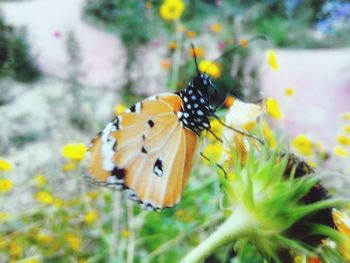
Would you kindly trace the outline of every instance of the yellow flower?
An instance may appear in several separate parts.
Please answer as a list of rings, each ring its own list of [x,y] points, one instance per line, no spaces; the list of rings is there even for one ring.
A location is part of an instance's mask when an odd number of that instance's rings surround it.
[[[228,171],[227,175],[227,179],[228,181],[233,182],[235,179],[236,181],[237,175],[232,171]]]
[[[57,208],[59,208],[63,207],[64,201],[60,198],[56,198],[58,197],[54,198],[53,202],[53,206]]]
[[[186,36],[189,38],[193,38],[197,36],[195,35],[197,35],[195,31],[190,30],[186,32]]]
[[[160,14],[163,19],[168,20],[175,20],[179,18],[182,14],[185,8],[184,2],[181,0],[165,0],[160,7]]]
[[[243,38],[239,40],[239,45],[243,48],[249,47],[248,46],[249,43],[247,39]]]
[[[129,238],[131,234],[130,230],[128,229],[123,229],[121,232],[121,236],[124,238]]]
[[[50,235],[42,231],[40,231],[35,235],[35,239],[39,242],[44,244],[47,243],[51,242],[53,239],[54,238]]]
[[[256,121],[252,121],[245,123],[242,127],[243,129],[247,131],[251,131],[255,128],[256,124]]]
[[[231,96],[227,96],[224,103],[227,108],[229,108],[233,105],[235,98],[236,97]]]
[[[299,255],[295,257],[294,256],[294,260],[293,263],[304,263],[302,262],[306,263],[307,261],[306,262],[306,257],[303,255]]]
[[[205,50],[203,48],[199,47],[195,47],[194,49],[194,51],[191,47],[188,51],[189,56],[194,57],[194,53],[195,53],[197,57],[204,57],[205,53]]]
[[[54,200],[51,194],[45,191],[40,191],[35,194],[35,198],[40,202],[44,204],[52,204]]]
[[[221,72],[218,64],[217,63],[206,60],[204,60],[200,62],[198,67],[200,71],[206,73],[212,77],[214,78],[218,78],[221,76]]]
[[[222,143],[221,143],[218,141],[213,143],[208,144],[208,145],[204,151],[204,155],[209,158],[210,161],[218,163],[221,159],[222,153],[223,152]]]
[[[169,70],[171,66],[171,63],[169,59],[164,59],[160,61],[160,65],[162,69],[167,70]]]
[[[87,149],[86,145],[81,143],[77,143],[79,144],[67,144],[62,148],[61,152],[64,157],[71,160],[76,161],[81,161],[84,157],[86,153]]]
[[[277,56],[275,52],[275,51],[272,50],[268,50],[267,55],[267,60],[268,64],[272,70],[277,71],[279,67],[279,65],[277,60]]]
[[[334,154],[340,157],[344,157],[345,158],[349,156],[349,152],[347,150],[340,146],[335,146],[333,150]]]
[[[350,144],[350,138],[344,135],[340,135],[336,137],[338,138],[337,139],[338,143],[344,146],[349,146]]]
[[[337,230],[345,236],[345,237],[350,239],[350,218],[345,214],[335,209],[332,209],[332,215],[334,223],[336,226]],[[350,260],[350,243],[346,242],[348,243],[340,244],[339,250],[347,260]]]
[[[114,114],[117,115],[118,115],[124,112],[127,108],[124,104],[119,104],[115,106],[114,110]]]
[[[220,124],[218,120],[214,119],[210,121],[210,129],[216,136],[220,138],[224,127],[222,124]],[[213,135],[210,133],[208,133],[208,139],[212,142],[216,142],[217,140],[214,135]]]
[[[350,121],[350,112],[346,112],[342,114],[342,119],[346,121]]]
[[[68,243],[71,248],[72,249],[76,251],[80,249],[81,245],[81,239],[80,241],[79,237],[72,233],[71,233],[66,236]]]
[[[77,167],[77,162],[68,162],[64,164],[63,167],[63,171],[66,172],[72,171],[76,169]]]
[[[283,115],[280,109],[278,101],[276,99],[268,97],[266,101],[266,109],[268,114],[272,117],[276,119],[280,119],[284,116]]]
[[[5,248],[7,246],[8,242],[7,240],[0,236],[0,249]]]
[[[13,169],[13,167],[11,163],[5,160],[0,158],[0,172],[12,171]]]
[[[10,191],[13,187],[13,182],[11,180],[4,178],[0,178],[0,192],[6,192]]]
[[[170,41],[168,44],[168,48],[171,50],[175,50],[177,47],[177,43],[174,41]]]
[[[34,179],[36,187],[40,188],[41,187],[42,187],[47,184],[47,180],[44,175],[40,174],[38,174],[34,176]]]
[[[12,256],[18,257],[19,256],[23,253],[23,249],[22,246],[21,246],[14,241],[13,240],[10,244],[9,249],[9,254]]]
[[[98,191],[89,191],[87,194],[88,197],[92,200],[94,200],[98,197],[99,193]]]
[[[87,212],[84,216],[84,222],[87,224],[92,224],[96,222],[98,218],[98,213],[95,211],[91,211]]]
[[[146,2],[145,5],[146,9],[152,9],[152,7],[153,7],[151,2]]]
[[[284,94],[287,96],[293,96],[295,93],[295,89],[292,87],[286,87],[284,90]]]
[[[235,99],[230,109],[225,118],[225,123],[234,127],[237,128],[241,129],[245,127],[251,128],[254,125],[251,123],[256,123],[257,118],[260,116],[261,112],[261,108],[259,105],[251,103],[245,103],[237,99]]]
[[[222,28],[222,25],[218,23],[213,23],[215,24],[212,24],[210,28],[212,32],[217,33],[221,32]]]
[[[292,147],[298,151],[300,153],[305,156],[308,156],[312,154],[313,150],[313,146],[311,141],[307,135],[301,134],[297,136],[296,136],[292,142]]]
[[[270,148],[274,148],[276,145],[276,141],[274,133],[268,123],[264,121],[262,124],[263,132],[265,138]]]
[[[257,118],[259,117],[262,112],[260,106],[255,104],[249,103],[245,103],[237,99],[235,99],[230,109],[225,118],[225,123],[230,126],[239,130],[242,130],[247,132],[252,130],[256,125]],[[241,160],[245,161],[247,154],[249,146],[249,142],[247,138],[243,135],[236,132],[226,127],[223,132],[223,138],[225,151],[229,152],[232,147],[236,150]],[[228,158],[231,156],[229,154],[224,156]]]
[[[347,133],[350,133],[350,125],[347,125],[343,127],[343,131]]]

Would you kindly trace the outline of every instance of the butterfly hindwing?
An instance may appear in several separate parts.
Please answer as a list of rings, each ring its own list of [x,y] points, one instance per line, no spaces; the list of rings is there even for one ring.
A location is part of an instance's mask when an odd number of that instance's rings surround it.
[[[90,148],[90,159],[88,167],[89,178],[99,184],[127,190],[130,198],[140,202],[144,207],[152,209],[160,209],[174,206],[181,198],[190,171],[192,159],[197,145],[197,135],[192,131],[184,127],[176,114],[183,108],[183,101],[177,94],[167,93],[146,99],[138,103],[125,112],[119,115],[94,139]]]

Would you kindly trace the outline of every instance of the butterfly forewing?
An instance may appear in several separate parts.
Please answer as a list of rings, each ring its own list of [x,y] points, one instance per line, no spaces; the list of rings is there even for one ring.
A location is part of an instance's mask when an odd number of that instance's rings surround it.
[[[192,159],[197,145],[197,135],[192,131],[184,127],[177,114],[183,107],[183,100],[177,94],[166,93],[144,100],[130,108],[127,112],[121,114],[115,118],[113,122],[108,124],[104,130],[93,140],[90,149],[90,159],[88,167],[88,177],[96,183],[127,190],[130,198],[141,203],[145,207],[152,209],[160,209],[173,206],[180,200],[190,171]]]

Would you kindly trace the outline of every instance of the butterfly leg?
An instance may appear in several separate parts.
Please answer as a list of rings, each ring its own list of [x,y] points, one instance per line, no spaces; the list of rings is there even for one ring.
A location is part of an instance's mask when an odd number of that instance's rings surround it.
[[[210,162],[215,164],[223,173],[225,177],[226,178],[227,178],[227,174],[225,170],[221,165],[217,163],[212,161],[210,158],[203,154],[205,153],[201,152],[200,151],[200,155],[205,159]]]
[[[208,133],[209,131],[215,138],[216,139],[222,143],[223,143],[223,140],[218,137],[212,130],[208,129]]]
[[[260,144],[265,145],[263,141],[260,139],[250,134],[244,132],[240,130],[234,128],[228,125],[221,120],[218,116],[214,114],[215,115],[211,115],[216,119],[217,119],[219,123],[225,127],[230,129],[242,135],[246,136],[255,140],[259,142]]]

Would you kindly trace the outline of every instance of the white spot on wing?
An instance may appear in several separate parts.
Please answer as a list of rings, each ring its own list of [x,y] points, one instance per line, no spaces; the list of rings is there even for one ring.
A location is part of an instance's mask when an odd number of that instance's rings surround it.
[[[199,116],[203,116],[204,114],[204,112],[200,110],[198,110],[197,113]]]
[[[113,147],[116,141],[114,138],[110,137],[110,133],[117,130],[113,123],[108,123],[104,130],[103,129],[101,137],[102,147],[101,145],[103,163],[103,167],[105,171],[112,171],[114,167],[114,163],[112,162],[112,158],[115,153],[113,149]]]
[[[141,102],[140,102],[136,104],[135,107],[135,111],[136,113],[140,113],[141,111]]]
[[[161,177],[163,174],[163,162],[162,158],[158,158],[155,163],[153,168],[153,172],[156,176]]]
[[[109,176],[107,180],[107,183],[112,184],[116,184],[117,182],[117,178],[114,176]]]

